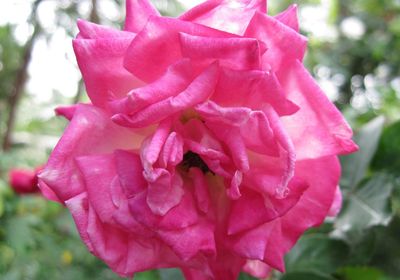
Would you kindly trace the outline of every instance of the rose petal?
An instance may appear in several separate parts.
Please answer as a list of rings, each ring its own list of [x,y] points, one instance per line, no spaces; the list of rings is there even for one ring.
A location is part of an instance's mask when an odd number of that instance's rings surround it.
[[[244,35],[243,34],[251,18],[256,11],[263,13],[266,13],[266,0],[209,0],[197,6],[180,16],[180,19],[198,23],[221,30],[240,35]]]
[[[142,82],[123,68],[123,58],[135,34],[130,35],[132,36],[124,37],[94,39],[74,39],[73,45],[78,64],[83,76],[89,97],[94,105],[107,109],[108,102],[113,98],[124,96],[127,92],[136,87],[142,85]]]
[[[147,0],[126,0],[126,17],[125,21],[124,30],[134,32],[138,32],[143,29],[147,22],[150,16],[160,16],[160,15],[156,8]]]
[[[268,49],[266,53],[263,56],[262,60],[264,69],[268,70],[270,66],[275,71],[279,70],[284,65],[296,60],[302,60],[306,49],[307,39],[289,27],[274,18],[258,12],[256,13],[250,22],[244,36],[255,38],[265,43]]]
[[[298,12],[297,5],[295,4],[291,5],[286,9],[286,10],[275,16],[275,18],[287,26],[291,28],[297,32],[299,32]]]
[[[340,112],[329,100],[316,83],[312,77],[300,62],[297,61],[284,70],[278,73],[278,77],[285,89],[288,93],[288,97],[298,105],[301,109],[295,114],[287,118],[282,119],[284,126],[294,143],[298,160],[340,154],[345,154],[356,151],[357,147],[351,139],[352,135],[352,131]]]

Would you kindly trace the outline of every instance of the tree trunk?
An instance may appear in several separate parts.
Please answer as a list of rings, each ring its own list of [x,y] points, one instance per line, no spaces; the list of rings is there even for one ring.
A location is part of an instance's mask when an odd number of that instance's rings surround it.
[[[8,151],[11,147],[11,138],[12,132],[14,128],[16,117],[17,110],[19,102],[23,94],[28,74],[28,68],[31,57],[32,52],[35,41],[39,34],[41,29],[37,21],[37,6],[44,0],[36,0],[32,6],[32,11],[29,20],[34,26],[34,31],[31,37],[26,44],[24,50],[22,59],[22,63],[16,74],[13,90],[9,98],[8,105],[9,110],[5,133],[3,137],[2,146],[3,151]]]

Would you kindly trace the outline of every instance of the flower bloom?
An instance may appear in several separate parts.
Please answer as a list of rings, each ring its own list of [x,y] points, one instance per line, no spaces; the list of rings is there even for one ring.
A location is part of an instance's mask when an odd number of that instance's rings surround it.
[[[10,185],[16,193],[20,194],[24,194],[35,193],[39,191],[38,184],[38,179],[37,174],[41,171],[42,167],[37,167],[37,168],[33,170],[27,169],[19,169],[15,168],[10,170],[9,175],[9,181]]]
[[[122,276],[130,276],[139,271],[157,268],[179,267],[187,279],[236,279],[242,270],[256,277],[265,277],[272,268],[284,271],[284,257],[305,230],[321,224],[329,213],[337,213],[340,202],[340,192],[337,188],[341,169],[336,155],[354,152],[358,148],[351,140],[352,132],[340,113],[327,98],[302,64],[307,41],[299,32],[295,5],[275,17],[266,15],[266,0],[209,0],[176,18],[163,17],[145,0],[128,0],[124,30],[120,31],[83,21],[78,21],[79,33],[73,45],[91,103],[58,108],[57,113],[69,119],[70,123],[40,176],[40,187],[45,196],[65,204],[72,213],[81,237],[90,251]]]

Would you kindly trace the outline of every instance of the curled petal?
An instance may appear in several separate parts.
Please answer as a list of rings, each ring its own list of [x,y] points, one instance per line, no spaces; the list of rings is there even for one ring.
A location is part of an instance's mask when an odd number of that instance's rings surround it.
[[[263,56],[263,65],[264,69],[268,69],[270,66],[275,71],[279,70],[284,65],[293,61],[303,59],[306,49],[307,39],[277,19],[257,12],[252,19],[245,33],[245,36],[255,38],[265,43],[268,49],[266,53]]]
[[[159,122],[172,115],[179,112],[192,107],[208,98],[213,93],[218,77],[219,67],[217,63],[212,63],[205,71],[195,78],[191,84],[182,92],[174,97],[170,97],[159,102],[151,105],[133,115],[116,114],[112,118],[113,121],[124,126],[140,128]]]

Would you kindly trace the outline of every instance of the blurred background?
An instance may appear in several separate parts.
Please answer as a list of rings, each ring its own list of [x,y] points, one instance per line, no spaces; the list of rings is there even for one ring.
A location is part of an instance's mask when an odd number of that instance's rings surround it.
[[[271,279],[297,280],[400,280],[400,32],[400,0],[269,0],[269,14],[276,14],[294,2],[298,4],[302,31],[309,39],[309,48],[305,63],[328,96],[342,111],[356,132],[355,138],[361,149],[357,154],[342,158],[343,176],[341,183],[344,194],[344,207],[337,218],[327,220],[321,228],[309,231],[286,258],[287,274],[272,273]],[[63,131],[67,121],[54,117],[54,108],[61,104],[69,104],[87,100],[84,87],[73,54],[71,40],[77,34],[76,21],[79,17],[110,26],[120,27],[124,17],[124,0],[0,0],[0,266],[0,279],[120,279],[88,252],[78,236],[69,213],[59,205],[45,200],[35,193],[34,170],[43,164]],[[164,15],[174,16],[199,2],[195,0],[154,0],[153,2]],[[177,270],[162,270],[138,274],[135,279],[181,279]],[[9,171],[16,168],[11,174],[12,188],[10,184]],[[253,279],[243,274],[240,279]]]

